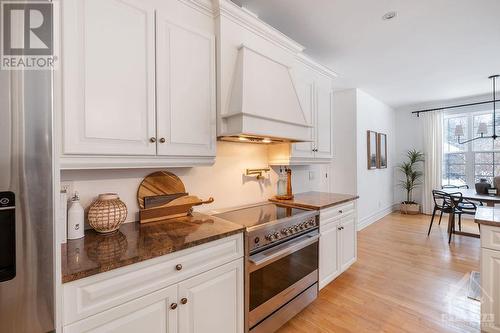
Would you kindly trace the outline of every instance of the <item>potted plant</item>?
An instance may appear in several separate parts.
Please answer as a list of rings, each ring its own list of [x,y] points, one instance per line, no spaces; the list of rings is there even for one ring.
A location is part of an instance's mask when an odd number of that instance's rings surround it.
[[[400,185],[406,192],[406,200],[401,203],[400,208],[401,213],[410,214],[420,214],[420,205],[413,200],[413,190],[417,187],[421,185],[421,180],[423,176],[423,172],[419,169],[418,165],[424,161],[424,154],[414,149],[408,151],[406,157],[407,155],[408,160],[398,165],[398,169],[404,174],[404,180],[400,181]]]

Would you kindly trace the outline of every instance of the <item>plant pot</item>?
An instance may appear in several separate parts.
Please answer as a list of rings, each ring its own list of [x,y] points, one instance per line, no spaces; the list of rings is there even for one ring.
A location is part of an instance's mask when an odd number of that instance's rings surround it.
[[[400,206],[400,212],[403,214],[408,214],[413,215],[420,214],[420,205],[416,203],[401,203]]]

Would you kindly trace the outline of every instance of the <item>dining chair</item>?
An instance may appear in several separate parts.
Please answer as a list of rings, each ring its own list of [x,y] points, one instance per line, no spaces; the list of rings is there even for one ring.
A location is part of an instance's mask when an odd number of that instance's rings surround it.
[[[441,224],[443,213],[443,211],[440,206],[436,203],[436,199],[434,198],[435,205],[434,208],[431,221],[431,226],[434,219],[435,213],[438,211],[440,211],[439,223],[437,224],[439,225]],[[470,187],[467,185],[459,185],[461,186],[453,185],[442,185],[441,188],[444,189],[457,189],[464,188],[462,189],[467,189]],[[459,227],[461,231],[461,226],[459,226]],[[429,232],[428,235],[430,233],[430,229],[429,228]]]
[[[475,213],[477,209],[477,205],[475,204],[471,201],[467,199],[462,199],[462,200],[459,204],[459,208],[461,208],[463,212],[463,214],[470,215],[475,215]],[[469,186],[466,184],[462,185],[442,185],[441,188],[444,189],[469,189]],[[458,222],[459,226],[459,231],[463,230],[462,229],[461,219],[461,215],[460,213]],[[479,205],[483,207],[483,202],[479,201]],[[441,217],[439,223],[440,226],[441,221]]]
[[[430,224],[428,231],[428,237],[431,231],[435,216],[437,211],[440,211],[440,216],[438,225],[440,225],[443,213],[451,214],[455,212],[453,202],[450,194],[449,193],[437,190],[433,190],[432,192],[434,204],[434,207]]]

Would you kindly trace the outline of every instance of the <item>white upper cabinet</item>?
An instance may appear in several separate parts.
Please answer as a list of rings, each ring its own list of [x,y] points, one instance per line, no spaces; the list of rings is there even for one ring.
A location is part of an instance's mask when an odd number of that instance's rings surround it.
[[[294,81],[295,87],[300,103],[304,117],[306,120],[308,125],[314,126],[314,80],[308,72],[298,70]],[[315,140],[314,137],[314,127],[311,127],[309,131],[309,137],[310,141],[298,143],[292,145],[292,155],[296,157],[309,158],[313,158],[314,154],[313,145]]]
[[[215,38],[213,34],[172,23],[167,14],[158,10],[157,19],[157,94],[158,139],[158,155],[215,155],[216,133],[215,66]]]
[[[61,138],[61,168],[188,166],[213,163],[216,143],[216,96],[214,19],[211,8],[194,3],[188,5],[184,1],[130,0],[65,0],[62,4],[63,11],[62,40],[63,53],[62,80],[57,91],[62,93]]]
[[[155,136],[155,108],[154,97],[155,83],[154,70],[155,66],[154,41],[154,10],[141,1],[93,0],[68,0],[63,2],[63,94],[64,123],[63,128],[63,154],[155,155],[156,145],[150,142],[150,138]]]
[[[293,73],[294,84],[305,119],[311,127],[310,132],[310,141],[290,144],[271,145],[269,149],[269,160],[271,165],[293,165],[326,163],[330,163],[333,156],[333,100],[332,81],[335,76],[333,72],[329,71],[321,66],[304,57],[300,57],[301,61],[297,61]]]
[[[316,158],[323,158],[332,159],[332,144],[333,146],[332,134],[333,94],[330,82],[327,80],[326,84],[318,80],[315,86],[316,107],[315,114],[316,118],[315,125],[315,148],[314,150]]]

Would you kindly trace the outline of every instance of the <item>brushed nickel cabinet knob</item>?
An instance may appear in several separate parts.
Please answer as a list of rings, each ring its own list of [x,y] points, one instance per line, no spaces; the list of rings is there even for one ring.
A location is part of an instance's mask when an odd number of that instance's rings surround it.
[[[182,270],[183,266],[181,264],[177,264],[175,267],[177,271],[178,271]]]
[[[156,138],[155,137],[151,137],[150,140],[151,143],[155,143],[156,142]]]
[[[166,139],[164,138],[160,138],[159,142],[161,143],[165,143],[166,141]]]
[[[178,306],[177,303],[173,303],[170,305],[170,309],[175,310],[177,307]]]
[[[187,298],[182,298],[181,300],[181,304],[184,304],[182,305],[187,304],[188,301]]]

